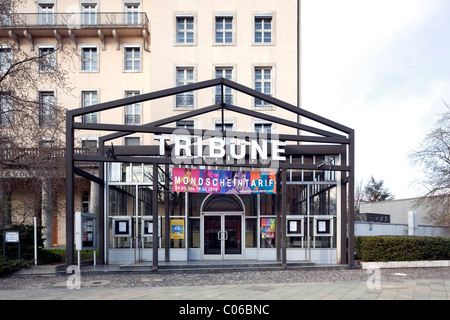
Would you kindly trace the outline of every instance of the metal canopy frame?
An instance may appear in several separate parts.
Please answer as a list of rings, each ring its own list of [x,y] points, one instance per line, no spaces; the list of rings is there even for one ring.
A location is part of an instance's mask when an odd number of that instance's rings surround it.
[[[167,89],[66,111],[66,245],[66,265],[74,265],[74,186],[75,174],[101,185],[99,199],[99,243],[100,263],[104,263],[104,187],[105,183],[104,170],[104,162],[147,163],[153,164],[154,177],[157,177],[158,164],[164,164],[167,168],[173,162],[169,155],[160,156],[158,146],[115,146],[114,155],[105,156],[106,142],[135,133],[172,134],[177,129],[162,126],[178,121],[215,111],[222,111],[222,129],[218,132],[236,137],[251,137],[257,139],[264,136],[253,132],[224,131],[224,112],[228,111],[276,123],[295,129],[299,132],[307,132],[313,135],[278,134],[277,139],[283,141],[292,141],[296,144],[286,144],[286,157],[291,155],[295,157],[303,154],[314,155],[341,155],[341,165],[325,164],[318,169],[317,165],[283,162],[279,163],[281,174],[281,230],[282,234],[281,253],[282,264],[286,267],[286,234],[285,230],[287,202],[286,189],[286,169],[321,170],[327,169],[342,172],[341,185],[341,253],[341,263],[353,265],[354,237],[354,162],[355,134],[353,129],[242,85],[224,78],[218,78],[183,86]],[[149,101],[217,86],[221,86],[221,102],[141,125],[95,124],[74,121],[78,117],[91,113],[104,111],[132,104]],[[260,112],[225,103],[224,94],[225,86],[244,94],[291,112],[296,116],[311,120],[335,131],[318,128]],[[97,154],[74,154],[75,130],[113,131],[114,132],[100,137]],[[99,176],[97,177],[76,166],[74,162],[99,162]],[[158,270],[158,246],[153,247],[153,269]],[[182,129],[192,135],[203,135],[206,130],[190,129]],[[153,198],[157,200],[157,179],[153,179]],[[153,206],[153,222],[158,224],[157,206]],[[263,163],[256,163],[251,166],[265,167]],[[227,166],[242,166],[242,164],[227,164]],[[196,166],[209,164],[195,162]],[[168,259],[168,248],[166,248],[166,259]],[[279,260],[279,250],[277,250],[277,260]],[[315,143],[305,145],[301,142]],[[166,178],[166,189],[169,183]],[[263,138],[268,138],[266,133]]]

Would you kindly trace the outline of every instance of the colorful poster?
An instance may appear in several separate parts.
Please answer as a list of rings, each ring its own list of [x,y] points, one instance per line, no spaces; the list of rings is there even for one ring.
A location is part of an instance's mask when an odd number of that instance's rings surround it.
[[[276,194],[276,171],[236,171],[214,170],[201,169],[179,168],[173,168],[172,191],[177,192],[207,193],[224,194],[248,194],[257,193]]]
[[[184,219],[171,219],[170,222],[170,231],[171,229],[170,235],[170,239],[184,239]]]
[[[261,224],[260,228],[261,232],[261,238],[275,238],[275,218],[261,218]]]

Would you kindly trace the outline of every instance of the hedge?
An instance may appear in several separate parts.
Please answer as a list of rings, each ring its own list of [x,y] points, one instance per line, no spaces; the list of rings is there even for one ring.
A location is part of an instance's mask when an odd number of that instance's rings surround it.
[[[364,262],[372,262],[377,261],[381,262],[392,261],[409,261],[432,260],[450,260],[450,239],[439,237],[409,236],[359,236],[355,238],[355,244],[356,258]]]
[[[0,255],[0,275],[5,274],[9,274],[22,268],[29,267],[32,263],[34,259],[34,226],[30,225],[14,225],[9,228],[4,230],[11,230],[20,231],[21,260],[18,260],[18,244],[6,244],[5,249],[6,256],[3,253],[3,230],[0,231],[0,243],[2,247]],[[58,263],[63,261],[63,256],[62,256],[51,251],[53,250],[43,248],[44,241],[43,234],[43,227],[37,227],[38,264]]]

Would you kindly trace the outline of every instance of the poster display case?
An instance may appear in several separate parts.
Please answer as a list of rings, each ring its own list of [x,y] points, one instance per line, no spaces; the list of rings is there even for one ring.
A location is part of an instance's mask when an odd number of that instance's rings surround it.
[[[304,234],[304,217],[294,216],[287,216],[287,222],[286,226],[287,230],[286,236],[303,236]]]
[[[132,217],[126,216],[122,217],[118,216],[119,217],[113,217],[112,220],[113,224],[112,228],[113,233],[113,237],[131,237],[132,235]]]
[[[98,228],[97,219],[98,219],[96,215],[82,212],[75,212],[75,224],[76,232],[75,230],[76,240],[76,250],[88,250],[97,248],[97,236]]]
[[[330,216],[314,216],[314,236],[320,237],[321,236],[325,236],[332,237],[334,233],[333,226],[333,220],[334,216],[328,215]]]

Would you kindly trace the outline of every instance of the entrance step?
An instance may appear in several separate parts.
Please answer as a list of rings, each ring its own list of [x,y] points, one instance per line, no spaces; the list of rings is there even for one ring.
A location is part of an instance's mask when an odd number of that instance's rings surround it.
[[[190,261],[186,262],[158,262],[158,272],[226,272],[250,270],[256,270],[260,271],[269,270],[285,270],[281,262],[261,262],[257,261],[253,262],[245,261],[247,262],[235,261]],[[138,262],[128,264],[120,265],[119,269],[122,271],[153,271],[153,266],[152,262]],[[315,263],[303,262],[290,262],[285,266],[289,269],[308,268],[314,267]]]

